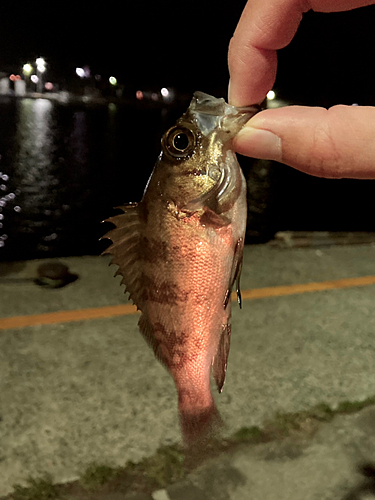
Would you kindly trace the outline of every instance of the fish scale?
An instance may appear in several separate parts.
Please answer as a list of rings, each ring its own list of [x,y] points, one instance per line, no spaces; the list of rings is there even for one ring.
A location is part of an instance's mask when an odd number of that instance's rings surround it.
[[[255,107],[237,109],[224,101],[196,91],[187,111],[162,137],[162,150],[140,202],[120,207],[123,213],[107,219],[116,226],[105,236],[113,242],[105,252],[113,255],[112,263],[116,264],[131,299],[142,313],[139,322],[140,331],[156,355],[173,377],[178,393],[178,407],[184,442],[191,446],[202,443],[214,433],[221,422],[210,388],[210,376],[211,370],[220,393],[224,385],[231,335],[231,306],[230,295],[235,281],[238,289],[246,224],[246,183],[231,147],[231,140],[249,118],[259,110]]]

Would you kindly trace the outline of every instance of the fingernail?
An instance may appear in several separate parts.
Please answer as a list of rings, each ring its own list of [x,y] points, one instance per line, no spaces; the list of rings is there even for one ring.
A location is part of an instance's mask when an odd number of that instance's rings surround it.
[[[231,103],[231,81],[229,78],[228,89],[228,103],[232,104]]]
[[[255,158],[281,161],[282,157],[282,145],[281,138],[269,131],[246,126],[240,130],[240,131],[235,138],[235,148],[238,153]]]
[[[228,90],[228,100],[227,102],[233,106],[237,107],[241,105],[241,103],[236,100],[232,90],[231,79],[229,79]],[[242,105],[244,105],[243,102]]]

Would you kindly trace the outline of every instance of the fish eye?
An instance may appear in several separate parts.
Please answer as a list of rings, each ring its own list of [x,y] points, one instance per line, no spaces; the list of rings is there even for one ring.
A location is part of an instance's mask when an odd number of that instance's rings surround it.
[[[174,148],[178,150],[183,152],[188,147],[189,143],[189,139],[186,133],[181,132],[173,137],[173,144]]]
[[[172,127],[166,134],[165,138],[164,143],[168,152],[173,156],[177,158],[185,157],[189,155],[193,152],[196,142],[194,133],[190,129],[183,127]]]

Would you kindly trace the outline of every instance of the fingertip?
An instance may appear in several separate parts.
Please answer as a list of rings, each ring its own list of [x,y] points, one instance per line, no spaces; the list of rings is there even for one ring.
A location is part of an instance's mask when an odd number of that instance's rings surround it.
[[[282,145],[281,138],[272,132],[267,130],[259,129],[249,126],[245,126],[237,135],[234,141],[234,146],[236,151],[241,154],[255,158],[278,161],[282,161]]]

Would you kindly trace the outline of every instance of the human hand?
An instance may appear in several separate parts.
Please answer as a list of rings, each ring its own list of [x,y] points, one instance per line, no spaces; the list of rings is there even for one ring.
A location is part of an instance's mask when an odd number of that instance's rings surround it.
[[[315,107],[295,106],[265,110],[252,117],[235,139],[234,146],[237,152],[254,158],[277,160],[314,176],[337,178],[375,178],[375,107],[345,106],[340,105],[327,109]],[[228,61],[231,78],[229,92],[229,102],[237,107],[260,102],[272,87],[276,78],[277,60],[276,51],[288,45],[294,36],[304,13],[311,8],[318,12],[331,12],[348,10],[358,7],[374,4],[375,0],[312,0],[304,2],[297,0],[249,0],[242,15],[230,44]]]

